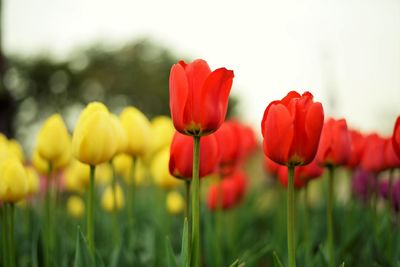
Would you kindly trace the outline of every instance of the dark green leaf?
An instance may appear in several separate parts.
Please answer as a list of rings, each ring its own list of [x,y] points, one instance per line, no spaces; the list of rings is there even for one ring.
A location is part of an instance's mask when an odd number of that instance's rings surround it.
[[[181,266],[184,267],[188,267],[190,264],[190,260],[189,256],[190,256],[188,248],[189,247],[188,230],[188,223],[187,218],[185,218],[184,223],[183,231],[182,235],[182,239],[181,256]]]
[[[273,254],[274,260],[274,267],[283,267],[283,266],[276,252],[274,250]]]

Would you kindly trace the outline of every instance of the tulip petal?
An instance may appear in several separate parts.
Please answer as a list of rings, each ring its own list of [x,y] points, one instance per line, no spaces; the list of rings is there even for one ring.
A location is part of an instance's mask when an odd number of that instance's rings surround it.
[[[280,164],[284,165],[288,162],[288,158],[289,152],[293,139],[294,135],[294,131],[293,122],[291,115],[288,110],[285,106],[280,104],[270,106],[268,114],[264,124],[264,150],[266,155],[272,160]]]
[[[185,69],[179,63],[173,65],[171,69],[170,76],[169,85],[170,91],[169,89],[170,97],[170,106],[171,116],[173,120],[175,128],[179,131],[183,132],[184,128],[184,124],[183,119],[185,107],[187,103],[188,93],[189,88],[188,85],[188,81],[186,77]]]
[[[393,133],[392,142],[394,150],[399,158],[400,156],[400,116],[399,116],[396,121]]]
[[[229,70],[225,68],[221,68],[212,72],[207,79],[204,84],[202,91],[201,100],[198,106],[199,108],[196,113],[200,116],[200,121],[203,128],[202,130],[207,133],[211,130],[217,129],[221,125],[225,118],[227,110],[229,93],[231,89],[234,75],[233,71]]]

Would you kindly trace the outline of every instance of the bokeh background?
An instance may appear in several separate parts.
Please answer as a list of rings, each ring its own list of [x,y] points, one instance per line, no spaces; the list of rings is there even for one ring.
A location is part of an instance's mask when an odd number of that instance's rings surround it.
[[[395,118],[400,108],[400,0],[250,1],[206,1],[60,0],[1,0],[0,62],[0,130],[20,140],[29,154],[31,150],[36,133],[43,120],[54,112],[61,112],[71,130],[80,111],[88,101],[99,100],[105,102],[114,113],[127,105],[136,105],[150,117],[160,114],[168,114],[168,79],[170,66],[178,60],[206,59],[213,69],[223,66],[235,71],[230,113],[251,123],[257,130],[264,110],[270,101],[281,98],[290,90],[310,90],[318,101],[322,102],[329,116],[346,117],[351,126],[366,131],[375,131],[390,135]]]

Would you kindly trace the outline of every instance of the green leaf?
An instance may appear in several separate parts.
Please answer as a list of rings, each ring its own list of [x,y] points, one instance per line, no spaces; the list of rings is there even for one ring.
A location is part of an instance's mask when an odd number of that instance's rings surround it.
[[[188,247],[189,247],[188,230],[188,223],[187,218],[186,219],[185,217],[183,230],[182,237],[181,256],[180,254],[181,262],[181,266],[184,267],[189,267],[190,263],[190,258]]]
[[[81,231],[79,226],[78,225],[77,232],[76,243],[75,252],[74,267],[80,267],[95,266],[92,258],[90,254],[89,250],[87,246],[87,243]]]
[[[274,267],[283,267],[283,266],[276,252],[274,250],[273,254],[274,260]]]
[[[239,265],[239,259],[237,259],[228,267],[238,267]]]
[[[344,261],[342,264],[341,263],[339,267],[345,267],[345,263]]]
[[[168,263],[168,267],[178,267],[178,266],[175,255],[173,251],[171,243],[169,238],[167,236],[166,241],[166,251]]]

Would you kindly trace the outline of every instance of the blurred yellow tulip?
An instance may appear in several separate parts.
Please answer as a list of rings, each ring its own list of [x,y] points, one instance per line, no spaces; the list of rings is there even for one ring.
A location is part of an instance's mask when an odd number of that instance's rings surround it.
[[[58,114],[54,114],[47,119],[44,123],[37,136],[36,145],[37,145],[37,149],[41,157],[52,164],[59,160],[63,157],[65,152],[71,144],[70,136],[63,121],[62,117]]]
[[[127,153],[133,156],[144,156],[148,151],[149,144],[150,140],[150,123],[146,116],[140,111],[136,108],[132,107],[127,107],[121,112],[120,118],[122,125],[126,133],[128,139],[128,143],[126,153]]]
[[[125,154],[120,154],[113,158],[113,166],[117,176],[118,176],[122,177],[127,184],[131,184],[131,169],[133,160],[131,155]],[[137,158],[135,161],[135,166],[134,170],[135,172],[134,176],[136,184],[139,185],[143,183],[145,179],[146,173],[146,169],[141,158]]]
[[[97,165],[109,161],[115,154],[117,147],[117,142],[115,139],[115,132],[110,114],[107,108],[102,103],[94,102],[88,105],[82,112],[74,131],[72,145],[73,155],[81,162],[91,165]]]
[[[95,176],[95,181],[97,184],[104,185],[108,184],[112,179],[113,177],[112,178],[113,172],[112,174],[112,169],[109,163],[107,162],[108,163],[103,163],[99,165],[96,167]]]
[[[63,152],[63,154],[54,162],[52,167],[56,170],[64,169],[64,168],[68,166],[71,161],[72,157],[72,152],[71,141],[69,144]]]
[[[85,210],[85,205],[83,201],[80,197],[76,196],[70,196],[67,201],[67,211],[69,215],[75,218],[81,218]]]
[[[169,147],[166,147],[156,154],[152,160],[150,168],[151,174],[155,182],[155,184],[161,187],[166,189],[170,189],[174,188],[182,183],[182,181],[172,176],[169,171],[169,162],[170,152]]]
[[[126,151],[128,143],[128,141],[126,133],[121,123],[120,118],[113,114],[111,114],[111,117],[113,125],[115,132],[115,138],[117,141],[117,147],[116,154],[123,153]]]
[[[26,167],[28,186],[27,196],[31,196],[35,194],[39,191],[39,177],[36,171],[32,166],[27,166],[29,167]]]
[[[41,174],[46,175],[48,175],[49,169],[49,164],[46,160],[42,158],[37,150],[35,150],[32,155],[31,162],[32,160],[32,164],[37,171]]]
[[[8,202],[13,203],[17,202],[25,197],[27,193],[28,189],[28,182],[27,173],[23,165],[18,159],[11,157],[0,162],[0,200],[4,202]]]
[[[17,156],[18,159],[22,162],[24,162],[25,159],[23,150],[20,144],[14,139],[10,139],[8,142],[8,148],[9,152]]]
[[[118,183],[115,187],[115,195],[114,197],[114,192],[112,186],[108,186],[103,193],[102,197],[101,204],[104,210],[108,212],[112,212],[116,210],[120,210],[124,205],[124,195],[122,190]]]
[[[86,164],[82,163],[77,160],[74,160],[68,168],[68,175],[70,175],[76,180],[76,184],[81,186],[82,189],[86,188],[89,184],[90,168],[90,166]],[[67,179],[71,179],[73,178],[69,178]]]
[[[149,151],[150,149],[150,154],[154,155],[153,154],[159,151],[163,148],[170,145],[173,136],[175,131],[172,121],[169,117],[165,116],[158,116],[154,118],[153,118],[151,122],[151,139],[150,146]]]
[[[181,194],[175,191],[172,191],[168,193],[166,200],[167,211],[171,214],[178,214],[183,212],[185,205],[184,200]]]

